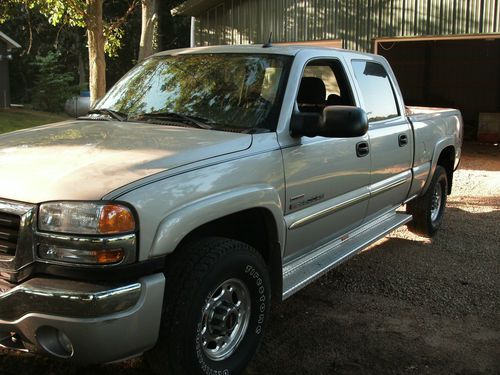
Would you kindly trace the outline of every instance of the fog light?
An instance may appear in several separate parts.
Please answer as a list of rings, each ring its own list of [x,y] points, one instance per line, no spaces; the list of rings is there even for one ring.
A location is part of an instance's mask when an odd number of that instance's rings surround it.
[[[48,326],[44,326],[39,328],[36,332],[36,337],[39,344],[44,350],[53,355],[57,357],[63,358],[67,358],[71,357],[74,353],[74,349],[72,344],[70,340],[66,334],[60,330],[53,327]]]
[[[65,248],[53,245],[40,244],[38,254],[40,258],[50,260],[73,263],[87,264],[102,265],[119,263],[124,259],[124,249],[118,249],[84,250]]]
[[[66,335],[66,334],[59,330],[58,329],[57,334],[58,341],[61,347],[67,353],[73,353],[73,346],[71,342],[67,336]]]

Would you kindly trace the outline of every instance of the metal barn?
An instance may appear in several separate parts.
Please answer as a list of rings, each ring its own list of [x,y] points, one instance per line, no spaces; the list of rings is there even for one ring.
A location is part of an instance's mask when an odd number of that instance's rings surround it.
[[[480,118],[497,118],[500,125],[500,0],[250,0],[188,0],[174,9],[173,14],[192,16],[192,45],[201,46],[208,45],[261,43],[266,42],[271,31],[275,43],[293,43],[323,45],[376,53],[384,56],[390,61],[399,80],[407,104],[452,107],[461,109],[465,120],[468,137],[475,136]]]

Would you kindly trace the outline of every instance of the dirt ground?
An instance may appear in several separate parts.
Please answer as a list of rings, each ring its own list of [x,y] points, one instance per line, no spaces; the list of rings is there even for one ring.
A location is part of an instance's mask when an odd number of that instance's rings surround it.
[[[432,241],[416,236],[401,228],[359,255],[332,271],[281,304],[275,304],[270,322],[262,344],[247,371],[246,375],[261,374],[500,374],[500,148],[489,145],[466,144],[460,169],[455,175],[453,193],[450,197],[442,228]],[[115,365],[76,369],[60,361],[2,351],[0,357],[0,374],[31,375],[37,374],[150,375],[147,366],[139,359]]]

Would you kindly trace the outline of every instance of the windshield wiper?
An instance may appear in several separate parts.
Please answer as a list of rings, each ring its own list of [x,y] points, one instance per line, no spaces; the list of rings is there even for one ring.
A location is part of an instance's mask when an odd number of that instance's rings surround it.
[[[198,116],[191,115],[187,115],[175,112],[153,112],[151,113],[146,113],[140,114],[133,118],[133,120],[144,120],[148,119],[169,120],[195,126],[202,129],[213,129],[213,126],[209,124],[210,122],[209,120]]]
[[[97,108],[99,109],[94,109],[89,111],[88,114],[98,114],[107,115],[112,118],[119,121],[123,121],[122,122],[127,120],[127,115],[124,113],[116,111],[111,109],[105,108]]]

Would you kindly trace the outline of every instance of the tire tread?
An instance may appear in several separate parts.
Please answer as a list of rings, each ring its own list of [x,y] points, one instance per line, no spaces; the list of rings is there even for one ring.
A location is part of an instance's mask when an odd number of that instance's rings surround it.
[[[406,211],[411,214],[413,217],[412,221],[408,223],[408,229],[412,232],[419,235],[430,238],[435,234],[441,223],[442,217],[444,213],[446,203],[447,177],[446,171],[443,166],[438,165],[435,171],[430,184],[425,194],[407,204]],[[445,199],[443,203],[442,213],[437,226],[433,225],[430,215],[430,209],[433,191],[435,184],[444,176],[445,182]]]
[[[182,330],[175,318],[183,315],[191,302],[182,295],[187,290],[195,290],[214,266],[223,258],[243,249],[265,268],[267,268],[260,254],[252,247],[244,243],[227,238],[217,237],[205,237],[186,244],[174,254],[166,269],[166,284],[163,311],[163,317],[160,329],[160,338],[156,348],[146,354],[146,358],[153,373],[161,373],[167,370],[167,374],[185,374],[186,370],[177,365],[177,361],[169,361],[168,358],[182,358],[181,346],[173,344],[168,338],[177,337],[182,333],[177,330]],[[158,370],[156,361],[160,360],[160,355],[166,362]],[[167,303],[170,301],[176,301],[176,303]],[[170,283],[169,280],[176,280]]]

